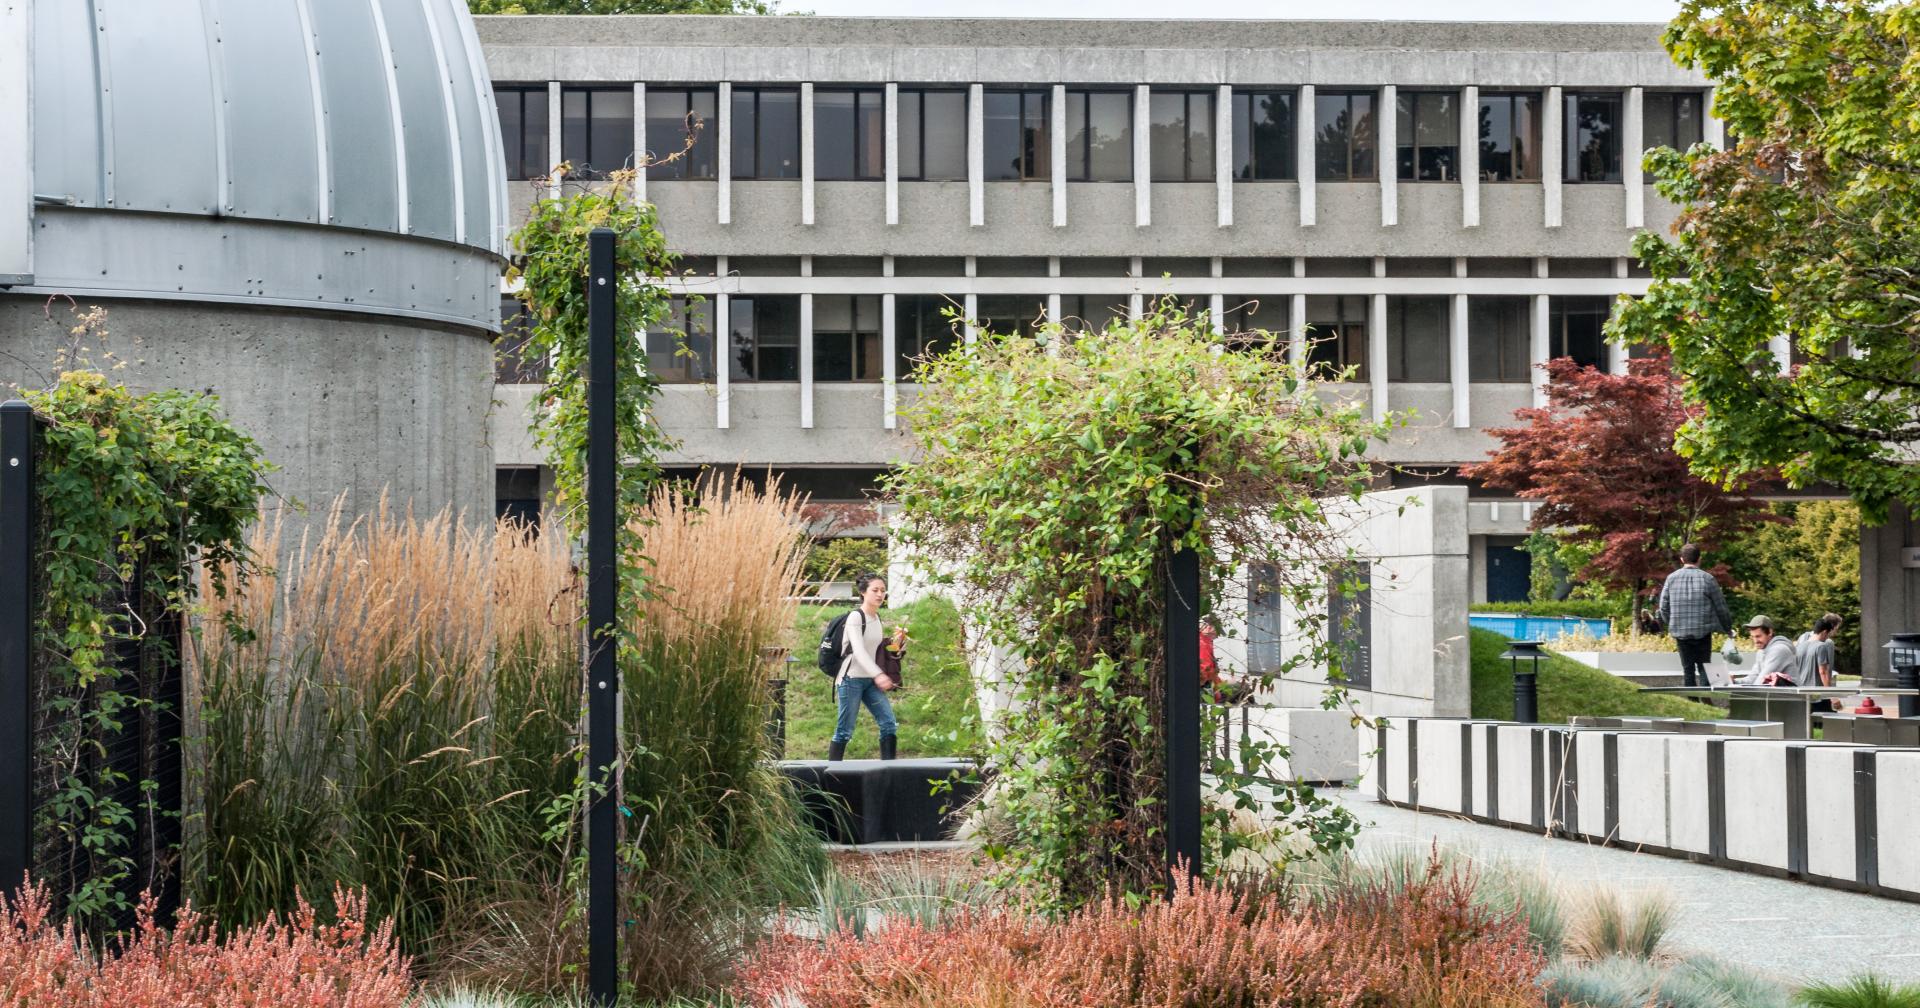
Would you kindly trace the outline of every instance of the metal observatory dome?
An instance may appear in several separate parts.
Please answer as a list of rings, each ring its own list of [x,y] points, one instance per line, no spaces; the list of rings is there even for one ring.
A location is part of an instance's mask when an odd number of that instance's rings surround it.
[[[281,492],[319,505],[346,491],[351,510],[366,510],[385,488],[399,501],[490,514],[493,480],[485,426],[492,391],[490,335],[499,327],[499,279],[507,214],[504,166],[491,87],[473,24],[461,0],[21,0],[0,6],[0,349],[0,381],[37,384],[65,330],[64,299],[107,307],[111,342],[140,387],[209,388],[282,467]]]

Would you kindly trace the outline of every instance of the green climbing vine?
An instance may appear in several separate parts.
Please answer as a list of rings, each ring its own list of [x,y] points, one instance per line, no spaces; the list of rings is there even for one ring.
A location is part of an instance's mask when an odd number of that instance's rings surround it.
[[[565,165],[560,165],[561,195],[536,199],[525,223],[512,238],[517,260],[507,275],[521,282],[519,296],[530,312],[531,326],[523,354],[549,363],[544,390],[534,406],[531,429],[554,469],[558,510],[575,536],[584,534],[587,438],[588,234],[601,226],[615,230],[616,312],[617,319],[615,429],[623,464],[618,482],[620,514],[638,515],[661,472],[657,458],[673,442],[648,416],[659,383],[646,367],[643,332],[658,329],[670,310],[670,297],[659,281],[669,275],[678,257],[665,246],[652,205],[632,199],[633,171],[615,171],[608,181],[590,186],[565,180]],[[645,591],[635,526],[623,522],[620,561],[623,594],[631,602]]]
[[[197,589],[188,565],[203,561],[215,592],[228,590],[227,570],[243,578],[252,567],[242,532],[255,520],[271,468],[252,439],[221,418],[216,398],[174,389],[137,394],[83,358],[62,359],[63,370],[48,388],[20,392],[42,422],[34,478],[42,545],[35,648],[44,711],[36,758],[48,770],[35,828],[78,872],[79,883],[67,895],[66,910],[80,926],[98,929],[130,906],[134,859],[133,840],[140,817],[167,814],[148,801],[131,804],[116,795],[153,793],[154,781],[128,781],[104,758],[110,741],[155,702],[141,696],[121,660],[130,651],[163,648],[151,618],[188,612]],[[77,343],[104,336],[105,310],[89,308],[72,331]]]

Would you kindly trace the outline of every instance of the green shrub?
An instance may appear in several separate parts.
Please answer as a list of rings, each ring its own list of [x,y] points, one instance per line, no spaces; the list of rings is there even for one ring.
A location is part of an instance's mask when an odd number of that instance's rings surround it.
[[[1583,599],[1566,599],[1553,601],[1532,601],[1489,603],[1475,603],[1470,606],[1470,612],[1511,614],[1526,616],[1551,617],[1560,616],[1612,620],[1621,618],[1621,608],[1612,602]]]
[[[870,572],[886,575],[887,569],[887,555],[886,542],[882,539],[857,537],[844,537],[814,541],[806,556],[801,579],[810,582],[841,581],[851,580],[860,574]]]
[[[1867,974],[1839,984],[1818,983],[1807,987],[1800,992],[1799,1002],[1811,1008],[1920,1008],[1920,985],[1898,983]]]

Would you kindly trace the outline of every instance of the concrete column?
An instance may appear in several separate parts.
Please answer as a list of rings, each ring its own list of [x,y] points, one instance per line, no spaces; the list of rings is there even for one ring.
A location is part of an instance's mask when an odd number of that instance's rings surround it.
[[[800,428],[813,429],[814,385],[813,350],[813,293],[800,294],[799,342],[800,408]]]
[[[1217,227],[1228,227],[1233,225],[1232,148],[1232,88],[1228,85],[1219,85],[1216,95],[1214,134],[1215,178],[1217,197]]]
[[[983,86],[977,83],[969,85],[968,100],[968,139],[969,215],[970,226],[984,226],[984,153]]]
[[[1547,360],[1550,349],[1549,333],[1550,313],[1548,295],[1534,295],[1531,331],[1530,371],[1534,406],[1541,407],[1547,405],[1546,374],[1539,366]]]
[[[1784,374],[1791,368],[1791,338],[1786,334],[1776,334],[1769,339],[1769,349],[1775,360],[1778,373]]]
[[[1646,147],[1644,140],[1644,88],[1631,86],[1626,92],[1623,115],[1623,137],[1622,168],[1624,192],[1625,227],[1640,228],[1644,226],[1644,199],[1645,195],[1642,162]]]
[[[1463,89],[1459,116],[1460,132],[1460,152],[1459,156],[1463,227],[1477,227],[1480,223],[1480,179],[1478,131],[1479,90],[1477,86],[1468,86]]]
[[[963,335],[965,343],[970,344],[975,343],[978,338],[978,329],[975,323],[975,319],[978,310],[976,294],[968,293],[963,296],[963,311],[965,315]]]
[[[730,197],[731,166],[731,82],[718,82],[716,106],[717,127],[714,136],[717,147],[716,155],[717,197],[717,223],[724,225],[731,223]]]
[[[1296,172],[1299,189],[1299,222],[1302,227],[1314,226],[1317,218],[1315,195],[1315,85],[1300,86],[1295,109],[1296,144]]]
[[[1225,309],[1225,296],[1221,294],[1214,294],[1209,296],[1208,309],[1208,323],[1212,331],[1217,334],[1225,333],[1224,313]]]
[[[1706,97],[1706,115],[1703,122],[1703,140],[1718,150],[1725,150],[1727,146],[1724,120],[1714,113],[1712,108],[1714,93],[1710,88]]]
[[[1863,526],[1860,534],[1861,670],[1869,687],[1885,688],[1893,684],[1886,651],[1879,646],[1894,632],[1920,631],[1920,569],[1904,567],[1904,550],[1920,544],[1920,524],[1908,506],[1896,502],[1890,508],[1887,522],[1878,526]]]
[[[1378,109],[1375,116],[1376,130],[1376,166],[1378,178],[1381,222],[1383,227],[1397,225],[1397,86],[1389,84],[1380,88]]]
[[[1296,367],[1304,367],[1307,361],[1308,339],[1306,306],[1307,294],[1295,294],[1291,296],[1289,310],[1289,341],[1288,354],[1290,362]]]
[[[884,175],[885,223],[889,226],[899,225],[899,160],[898,83],[889,82],[884,85]],[[887,428],[892,429],[892,410],[889,406]],[[890,269],[891,257],[884,257]],[[891,384],[887,395],[891,401]]]
[[[1449,333],[1450,378],[1454,428],[1468,428],[1472,426],[1470,418],[1470,397],[1469,324],[1468,297],[1464,294],[1454,294],[1451,298]]]
[[[1543,226],[1550,228],[1560,227],[1562,222],[1562,190],[1564,174],[1563,157],[1564,106],[1562,87],[1548,87],[1542,123],[1541,156],[1544,216]]]
[[[898,404],[897,399],[897,363],[896,294],[888,293],[882,295],[883,413],[883,428],[889,430],[897,429]],[[887,265],[886,274],[891,275],[891,256],[885,259]]]
[[[1132,129],[1136,227],[1150,226],[1151,221],[1151,206],[1150,87],[1144,84],[1136,85],[1133,102]]]
[[[635,178],[633,184],[633,193],[636,200],[644,201],[646,197],[647,176],[646,103],[646,86],[644,82],[634,82],[633,87],[633,134],[635,141],[633,164],[635,168]]]
[[[1368,321],[1368,346],[1367,365],[1368,379],[1371,391],[1373,417],[1377,420],[1385,417],[1389,411],[1389,396],[1387,358],[1387,335],[1386,318],[1387,296],[1383,294],[1372,295]]]
[[[714,300],[715,351],[716,415],[716,429],[726,430],[730,425],[730,369],[732,357],[730,323],[730,296],[725,293],[716,293]],[[726,257],[717,257],[719,275],[724,277]]]
[[[1608,369],[1610,374],[1623,375],[1628,374],[1630,357],[1628,347],[1624,344],[1608,342]],[[1614,277],[1624,282],[1629,276],[1629,259],[1617,256],[1614,260]]]
[[[1052,86],[1049,107],[1050,174],[1053,218],[1053,227],[1066,227],[1068,218],[1067,197],[1066,133],[1066,90],[1064,84],[1057,84]]]
[[[815,163],[813,83],[801,83],[799,96],[801,196],[801,222],[803,226],[810,226],[814,224]]]
[[[563,161],[562,144],[562,106],[560,82],[547,82],[548,118],[548,171]],[[561,188],[556,185],[549,189],[549,196],[558,198]]]

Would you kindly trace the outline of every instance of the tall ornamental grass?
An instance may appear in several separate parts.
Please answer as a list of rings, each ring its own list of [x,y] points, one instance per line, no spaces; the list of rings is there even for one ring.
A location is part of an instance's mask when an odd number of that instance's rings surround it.
[[[199,647],[198,836],[190,861],[190,892],[223,922],[254,922],[340,884],[365,889],[372,913],[392,919],[397,942],[430,973],[533,992],[574,988],[584,959],[581,592],[564,538],[505,523],[476,529],[444,513],[425,519],[388,508],[349,523],[337,511],[298,543],[283,543],[271,524],[256,531],[257,555],[284,557],[281,568],[209,615]],[[625,974],[636,993],[651,996],[720,986],[735,953],[758,939],[768,907],[806,894],[819,857],[783,784],[765,767],[767,695],[760,649],[781,643],[800,560],[790,524],[798,501],[736,485],[709,488],[697,508],[689,493],[663,489],[641,516],[655,597],[622,604],[631,644],[621,655],[624,765],[621,770]]]

